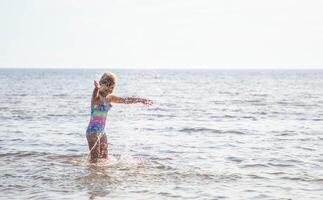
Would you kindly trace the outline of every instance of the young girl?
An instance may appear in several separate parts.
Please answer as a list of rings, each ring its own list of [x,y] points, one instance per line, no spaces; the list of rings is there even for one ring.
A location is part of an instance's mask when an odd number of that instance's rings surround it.
[[[91,162],[97,162],[98,158],[108,158],[108,147],[107,138],[104,130],[108,111],[110,110],[112,106],[111,103],[121,103],[125,104],[142,103],[146,105],[150,105],[153,103],[151,100],[140,98],[131,97],[123,98],[115,96],[110,93],[112,93],[116,83],[116,76],[110,72],[105,72],[102,76],[99,82],[95,80],[94,83],[94,88],[91,100],[91,117],[86,133],[88,144],[90,151]]]

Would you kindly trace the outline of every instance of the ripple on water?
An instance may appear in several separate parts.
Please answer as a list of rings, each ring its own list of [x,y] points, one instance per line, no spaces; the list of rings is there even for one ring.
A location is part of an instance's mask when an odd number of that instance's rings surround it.
[[[241,131],[235,130],[225,130],[213,129],[201,127],[186,127],[188,128],[183,128],[178,130],[179,132],[190,133],[206,133],[223,134],[232,134],[243,135],[247,133]]]
[[[188,128],[183,128],[179,130],[179,132],[190,133],[199,133],[203,132],[218,133],[222,133],[222,131],[221,130],[206,128],[199,127],[201,128],[193,127],[186,127]]]
[[[0,156],[3,157],[9,157],[14,160],[15,157],[23,158],[26,157],[34,157],[45,156],[50,155],[49,153],[45,152],[29,151],[16,151],[12,152],[0,153]]]

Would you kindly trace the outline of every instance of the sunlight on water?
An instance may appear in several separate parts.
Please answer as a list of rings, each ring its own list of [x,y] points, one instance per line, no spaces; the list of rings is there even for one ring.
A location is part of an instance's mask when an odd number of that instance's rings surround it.
[[[38,69],[36,70],[0,70],[0,199],[251,199],[321,199],[323,192],[323,161],[322,157],[323,135],[323,71],[275,71],[175,70],[115,70],[118,80],[115,93],[121,96],[142,96],[154,100],[155,104],[150,107],[139,105],[122,105],[114,104],[107,117],[106,132],[108,138],[109,160],[100,159],[97,163],[89,163],[89,152],[85,133],[90,117],[90,99],[93,88],[93,80],[104,71],[98,70],[70,70]]]

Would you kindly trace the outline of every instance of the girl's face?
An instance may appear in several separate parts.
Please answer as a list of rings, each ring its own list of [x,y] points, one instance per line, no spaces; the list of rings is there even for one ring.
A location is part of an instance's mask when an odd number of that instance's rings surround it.
[[[108,85],[104,84],[102,84],[100,90],[101,93],[105,96],[111,93],[112,93],[113,87],[114,86],[110,87]]]
[[[109,89],[105,84],[102,84],[100,88],[101,95],[102,93],[104,96],[108,95],[110,90]]]

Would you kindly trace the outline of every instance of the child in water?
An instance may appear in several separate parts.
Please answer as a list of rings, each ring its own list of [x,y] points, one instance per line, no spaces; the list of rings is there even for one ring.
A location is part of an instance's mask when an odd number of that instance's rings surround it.
[[[153,102],[150,100],[142,98],[130,97],[125,98],[119,97],[112,95],[113,90],[116,84],[116,76],[110,72],[104,73],[99,81],[94,80],[94,88],[91,100],[91,117],[86,133],[88,144],[90,151],[90,162],[97,162],[98,158],[108,159],[108,147],[107,138],[106,134],[104,130],[108,111],[110,110],[112,106],[111,103],[121,103],[125,104],[142,103],[146,105],[151,105]]]

